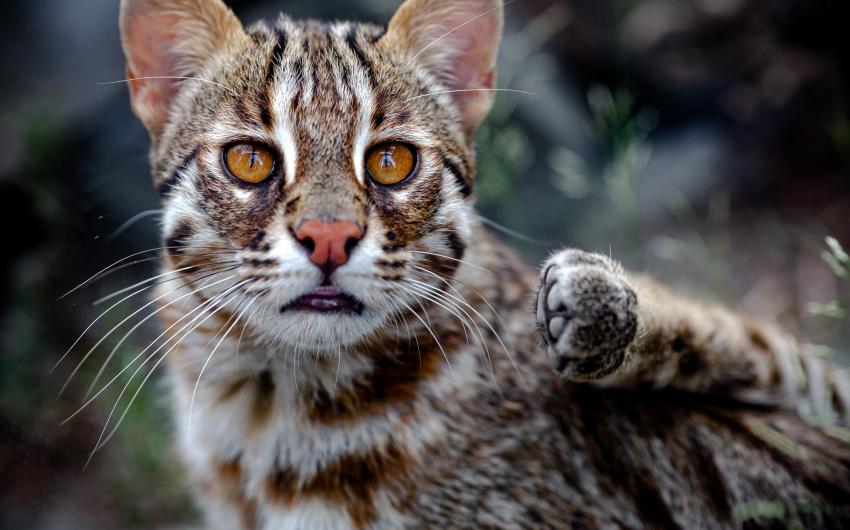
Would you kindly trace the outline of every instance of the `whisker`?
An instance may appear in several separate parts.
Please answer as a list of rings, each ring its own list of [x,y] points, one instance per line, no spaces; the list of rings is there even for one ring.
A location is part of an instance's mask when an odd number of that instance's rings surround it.
[[[538,239],[526,235],[500,224],[479,214],[476,214],[481,221],[486,225],[509,236],[522,241],[532,244],[545,247],[551,247],[559,244],[559,243],[552,241]]]
[[[115,308],[124,302],[137,295],[155,286],[148,286],[143,288],[142,288],[120,300],[108,308],[96,317],[80,335],[72,344],[69,348],[53,366],[50,370],[51,374],[63,362],[76,346],[98,321]]]
[[[207,358],[200,371],[193,390],[190,402],[187,427],[188,430],[191,434],[194,404],[198,389],[203,375],[218,349],[233,329],[258,298],[255,297],[250,300],[245,308],[233,322],[227,330],[222,336]],[[240,311],[238,305],[236,311]],[[228,324],[226,322],[222,329]]]
[[[160,261],[162,260],[162,256],[155,256],[147,258],[132,261],[115,267],[99,276],[93,283],[101,281],[110,276],[120,271],[139,264]],[[185,257],[199,258],[223,255],[232,255],[232,251],[224,251],[222,252],[201,253],[195,254],[186,254]],[[100,299],[92,304],[97,305]],[[196,267],[202,265],[195,265]]]
[[[341,366],[341,359],[342,355],[341,348],[341,343],[338,343],[338,361],[335,379],[332,391],[332,395],[336,395],[337,386],[339,378]]]
[[[411,289],[453,314],[463,324],[465,336],[467,326],[470,331],[477,331],[478,337],[480,338],[489,358],[489,349],[485,338],[478,325],[466,310],[450,299],[443,293],[434,287],[426,283],[411,279],[407,279],[403,282],[409,282],[413,285],[408,285]],[[459,312],[462,312],[466,319],[461,316]],[[467,343],[469,346],[469,339],[467,335]],[[475,330],[471,327],[475,325]]]
[[[110,239],[115,239],[127,231],[131,227],[140,221],[148,217],[159,216],[163,214],[162,209],[157,209],[155,210],[149,210],[141,212],[132,217],[121,225],[110,234]]]
[[[241,294],[238,293],[223,303],[219,303],[234,290],[240,287],[250,280],[246,280],[222,292],[213,300],[220,304],[210,312],[208,308],[180,330],[178,334],[205,314],[209,313],[203,320],[182,336],[160,357],[142,381],[109,434],[104,437],[110,421],[122,397],[135,377],[156,352],[142,363],[125,385],[118,397],[106,421],[100,436],[86,464],[86,468],[94,455],[108,443],[117,431],[145,384],[168,355],[174,349],[188,336],[225,306],[237,298]],[[168,344],[167,340],[163,346]]]
[[[425,287],[412,286],[420,295],[425,297],[451,313],[463,324],[464,328],[468,327],[480,339],[484,354],[488,362],[492,376],[495,382],[495,372],[490,351],[489,345],[480,327],[474,318],[465,310],[455,302],[449,299],[446,293],[442,292],[430,285],[416,280],[408,279],[407,281],[424,286]],[[462,312],[466,319],[461,316],[458,311]],[[467,344],[469,347],[469,341],[467,336]],[[451,308],[444,305],[449,304]],[[465,328],[463,333],[467,334]]]
[[[429,255],[445,259],[469,266],[490,274],[495,274],[495,273],[485,268],[475,264],[456,258],[436,253],[423,251],[417,251],[411,250],[410,253],[415,254]]]
[[[407,285],[413,290],[411,294],[418,294],[449,312],[461,322],[467,345],[467,347],[471,348],[468,331],[475,333],[470,323],[478,328],[476,323],[472,321],[468,314],[455,304],[446,300],[442,300],[430,292],[415,285]],[[477,329],[483,344],[487,347],[479,328]],[[466,319],[457,311],[463,311],[467,318]]]
[[[443,296],[451,297],[469,309],[484,322],[484,324],[494,336],[505,353],[517,373],[518,377],[522,380],[524,384],[527,384],[522,374],[511,353],[511,349],[508,348],[501,336],[487,319],[474,307],[464,299],[455,297],[447,293],[440,291],[436,291]],[[501,322],[501,318],[491,305],[491,309]],[[418,280],[409,279],[408,281],[416,282]],[[433,289],[437,289],[427,284],[424,284]],[[501,325],[505,326],[503,320]],[[485,345],[486,348],[486,340]],[[492,368],[492,360],[491,365]]]
[[[134,312],[129,316],[125,318],[99,339],[83,357],[66,380],[65,384],[61,388],[58,394],[60,398],[64,393],[71,381],[94,352],[112,333],[125,323],[144,309],[154,303],[184,287],[186,285],[177,288],[165,294],[161,295],[152,301],[146,304]],[[152,285],[143,289],[145,290],[155,287]],[[130,297],[120,300],[117,305]],[[195,292],[196,293],[207,287],[203,287]],[[110,310],[116,306],[114,304]],[[134,296],[137,292],[130,296]]]
[[[93,302],[92,305],[96,307],[112,299],[117,297],[126,292],[141,286],[147,283],[153,282],[161,278],[172,274],[184,272],[193,269],[197,269],[201,265],[192,265],[177,270],[169,271],[142,281],[134,285],[121,289],[103,297]],[[220,265],[224,267],[232,266],[238,264],[233,259],[219,262],[211,262],[210,265]],[[184,276],[177,276],[164,282],[156,282],[154,287],[166,282],[177,280],[195,273],[191,273]],[[212,269],[207,269],[200,272],[205,272]]]
[[[237,92],[228,86],[203,78],[183,76],[144,76],[142,77],[138,77],[106,82],[97,83],[98,85],[103,86],[147,80],[187,80],[198,81],[210,84],[225,89],[233,95],[238,96]]]
[[[468,289],[480,299],[493,313],[503,328],[508,329],[508,326],[501,316],[501,315],[485,296],[479,291],[465,282],[456,278],[450,278],[450,280],[458,283]],[[447,277],[434,271],[428,269],[415,264],[410,265],[416,269],[431,275],[447,285],[451,289],[460,297],[465,299],[454,285],[453,286]]]
[[[502,92],[517,93],[532,96],[536,96],[538,94],[522,90],[499,88],[478,88],[476,89],[465,89],[447,90],[431,92],[426,94],[419,95],[406,99],[405,103],[415,100],[427,97],[438,95],[460,93],[483,92]]]
[[[116,354],[121,345],[140,327],[152,318],[175,303],[196,293],[191,292],[176,299],[162,307],[152,312],[132,327],[119,341],[113,348],[110,353],[102,364],[98,372],[90,384],[86,392],[85,399],[90,395],[109,363]],[[228,273],[237,267],[227,269],[220,270],[193,280],[169,292],[166,296],[172,294],[178,290],[184,288],[211,277],[219,273]],[[159,300],[154,300],[135,313],[153,304]],[[210,269],[202,272],[207,273],[211,273]],[[209,286],[203,286],[204,289]]]
[[[62,421],[60,425],[63,425],[72,419],[80,413],[103,393],[131,367],[146,352],[170,331],[184,320],[196,312],[207,307],[225,293],[221,293],[194,308],[171,325],[158,336],[144,349],[131,360],[127,364],[125,367],[108,382],[94,395],[87,400],[72,414]],[[167,345],[170,339],[167,339],[164,344],[155,350],[143,363],[144,364],[166,345]],[[224,281],[237,277],[234,275],[218,282],[203,287],[196,292],[213,286]],[[191,322],[176,332],[175,335],[179,334],[195,321],[195,318]]]
[[[437,336],[434,332],[416,312],[405,302],[399,299],[398,302],[404,306],[408,311],[420,321],[435,341],[443,356],[446,361],[450,372],[453,378],[454,376],[454,372],[446,352],[442,345]]]
[[[458,282],[479,297],[490,310],[496,318],[504,330],[509,328],[497,310],[482,293],[457,278],[452,278],[452,280]],[[441,281],[456,293],[460,299],[464,300],[465,305],[471,307],[468,301],[457,288],[448,281],[445,277],[435,272],[414,264],[412,267],[428,274]],[[527,384],[509,350],[505,348],[504,343],[502,343],[502,347],[520,379]],[[491,372],[494,372],[492,360],[486,341],[484,343],[488,360],[490,364]],[[490,326],[490,328],[499,341],[502,342],[501,336]],[[489,320],[482,318],[489,327]],[[494,381],[496,375],[493,373]],[[476,313],[480,314],[477,310]]]
[[[161,247],[153,248],[135,253],[125,257],[108,266],[103,269],[61,296],[57,300],[61,300],[97,279],[102,275],[114,267],[138,256],[153,252],[157,252],[163,250],[182,248],[177,246],[167,246],[165,247]],[[204,249],[225,249],[228,247],[222,246],[211,246],[207,247],[197,247]],[[150,259],[158,259],[161,257],[157,256]]]
[[[494,12],[514,2],[516,0],[507,0],[498,7],[493,8],[470,19],[435,39],[423,48],[412,57],[404,67],[406,69],[423,53],[441,40],[458,30],[477,20]]]

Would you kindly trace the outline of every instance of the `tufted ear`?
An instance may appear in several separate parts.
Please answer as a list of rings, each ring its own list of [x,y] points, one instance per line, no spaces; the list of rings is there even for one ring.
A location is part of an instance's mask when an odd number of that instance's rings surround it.
[[[485,90],[494,88],[496,60],[503,27],[503,9],[501,0],[407,0],[399,9],[390,22],[385,38],[388,46],[408,54],[410,60],[426,67],[440,78],[448,90],[469,90],[452,94],[462,114],[467,135],[473,136],[489,111],[493,100],[493,93]]]
[[[219,0],[121,0],[120,25],[122,44],[127,60],[127,79],[148,78],[129,82],[132,106],[134,111],[154,138],[158,138],[168,118],[178,79],[149,79],[167,77],[190,77],[199,75],[209,58],[228,44],[245,35],[242,25],[230,9]]]

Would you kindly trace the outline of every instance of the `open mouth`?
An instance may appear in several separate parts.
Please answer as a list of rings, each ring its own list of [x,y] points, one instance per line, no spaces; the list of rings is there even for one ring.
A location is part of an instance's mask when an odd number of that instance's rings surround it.
[[[294,310],[311,311],[321,313],[346,313],[361,314],[363,309],[363,304],[352,296],[332,286],[322,286],[298,298],[293,302],[281,309],[281,313],[290,310]]]

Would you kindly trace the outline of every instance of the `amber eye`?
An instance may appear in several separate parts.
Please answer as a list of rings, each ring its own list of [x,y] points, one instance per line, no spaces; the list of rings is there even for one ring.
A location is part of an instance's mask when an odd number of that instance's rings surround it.
[[[410,146],[400,143],[393,142],[379,145],[370,152],[366,160],[366,166],[370,177],[380,184],[388,186],[400,183],[408,177],[414,171],[416,163],[416,155]]]
[[[258,184],[266,180],[275,170],[275,157],[269,149],[259,144],[247,143],[240,143],[229,146],[224,153],[225,164],[232,175],[247,183]]]

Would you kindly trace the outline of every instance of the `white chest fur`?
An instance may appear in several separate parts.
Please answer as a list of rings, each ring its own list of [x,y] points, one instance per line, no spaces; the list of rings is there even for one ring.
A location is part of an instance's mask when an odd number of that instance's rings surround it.
[[[311,495],[281,496],[269,491],[276,473],[286,469],[288,480],[297,488],[351,455],[368,455],[390,446],[404,453],[406,459],[416,461],[446,436],[445,421],[431,410],[426,397],[440,396],[444,399],[473,387],[467,383],[477,376],[474,358],[461,356],[452,363],[452,370],[423,386],[421,403],[413,403],[414,413],[403,414],[390,409],[379,415],[366,417],[342,424],[326,424],[310,421],[306,415],[291,373],[284,370],[274,376],[273,397],[262,421],[258,421],[256,410],[259,390],[253,378],[245,385],[234,385],[246,374],[219,366],[211,371],[197,391],[177,374],[173,377],[180,450],[195,482],[201,484],[223,480],[215,472],[223,465],[238,468],[238,491],[225,493],[225,499],[205,498],[207,494],[202,488],[198,495],[214,528],[220,523],[222,530],[240,529],[240,509],[250,509],[254,513],[253,526],[265,530],[299,529],[310,530],[359,528],[349,506],[333,495]],[[378,489],[372,495],[372,509],[379,527],[399,527],[400,518],[385,492]],[[188,414],[193,393],[192,418]],[[227,393],[228,386],[232,386],[237,390]]]

